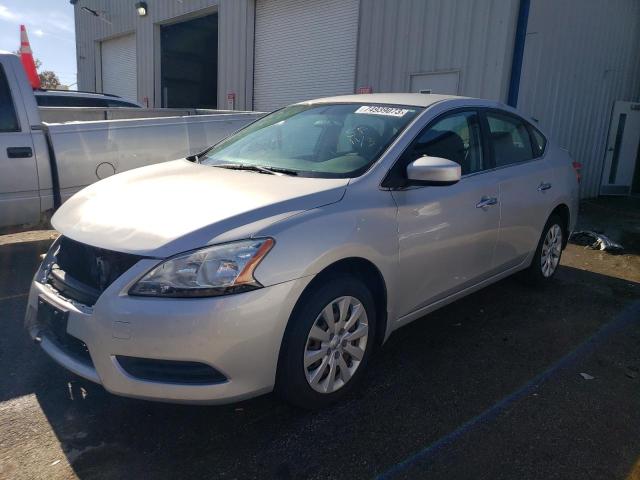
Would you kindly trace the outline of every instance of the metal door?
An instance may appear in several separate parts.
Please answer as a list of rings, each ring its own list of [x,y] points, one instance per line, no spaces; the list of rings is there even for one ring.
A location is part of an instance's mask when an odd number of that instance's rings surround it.
[[[138,101],[137,87],[136,34],[129,34],[112,39],[103,41],[101,45],[102,67],[102,92],[110,94],[114,94],[127,99],[135,101]]]
[[[444,71],[442,72],[416,73],[410,75],[410,91],[414,93],[437,94],[458,95],[459,85],[459,81],[460,71]]]
[[[359,9],[359,2],[355,0],[328,0],[307,2],[296,0],[258,0],[256,4],[255,24],[254,109],[258,111],[271,111],[291,103],[320,97],[354,93]]]
[[[640,148],[640,103],[619,101],[615,103],[611,120],[600,190],[601,195],[627,195],[632,193],[634,174],[639,168]],[[639,182],[635,182],[636,194],[640,189]]]

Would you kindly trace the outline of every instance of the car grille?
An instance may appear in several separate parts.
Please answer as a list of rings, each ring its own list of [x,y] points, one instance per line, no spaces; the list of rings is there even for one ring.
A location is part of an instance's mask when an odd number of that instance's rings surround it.
[[[63,236],[60,240],[55,262],[52,266],[48,276],[48,283],[66,297],[90,306],[94,305],[101,293],[126,271],[144,257],[136,255],[106,250],[81,243]]]

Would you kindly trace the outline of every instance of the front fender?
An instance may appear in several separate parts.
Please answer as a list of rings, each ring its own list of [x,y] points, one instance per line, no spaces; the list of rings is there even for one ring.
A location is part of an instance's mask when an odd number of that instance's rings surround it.
[[[256,279],[265,286],[272,285],[308,276],[314,276],[338,261],[348,258],[361,258],[369,261],[379,269],[387,286],[387,298],[388,314],[390,319],[395,308],[398,262],[397,207],[388,191],[377,190],[362,201],[358,201],[355,195],[348,195],[340,202],[303,212],[271,225],[256,233],[256,236],[269,236],[275,239],[276,245],[257,268],[255,274]]]

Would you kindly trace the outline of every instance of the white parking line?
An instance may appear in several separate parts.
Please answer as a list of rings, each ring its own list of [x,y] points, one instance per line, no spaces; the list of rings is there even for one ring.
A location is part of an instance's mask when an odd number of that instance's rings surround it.
[[[593,352],[597,346],[601,344],[615,333],[640,320],[640,301],[633,303],[613,320],[601,327],[598,331],[572,351],[556,362],[546,370],[535,377],[518,389],[505,397],[488,409],[464,423],[453,431],[444,436],[405,459],[393,465],[377,476],[377,480],[386,480],[405,473],[414,466],[426,462],[467,433],[480,425],[486,424],[493,420],[503,411],[517,401],[535,391],[539,386],[559,372],[570,366],[577,360]]]
[[[2,301],[14,299],[28,296],[29,293],[27,292],[25,293],[23,293],[0,297],[0,302]]]

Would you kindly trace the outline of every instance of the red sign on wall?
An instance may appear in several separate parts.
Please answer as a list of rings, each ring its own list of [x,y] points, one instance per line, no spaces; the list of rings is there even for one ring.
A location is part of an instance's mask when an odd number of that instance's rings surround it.
[[[230,110],[234,110],[235,108],[235,102],[236,96],[235,92],[230,92],[228,93],[227,94],[227,109]]]

